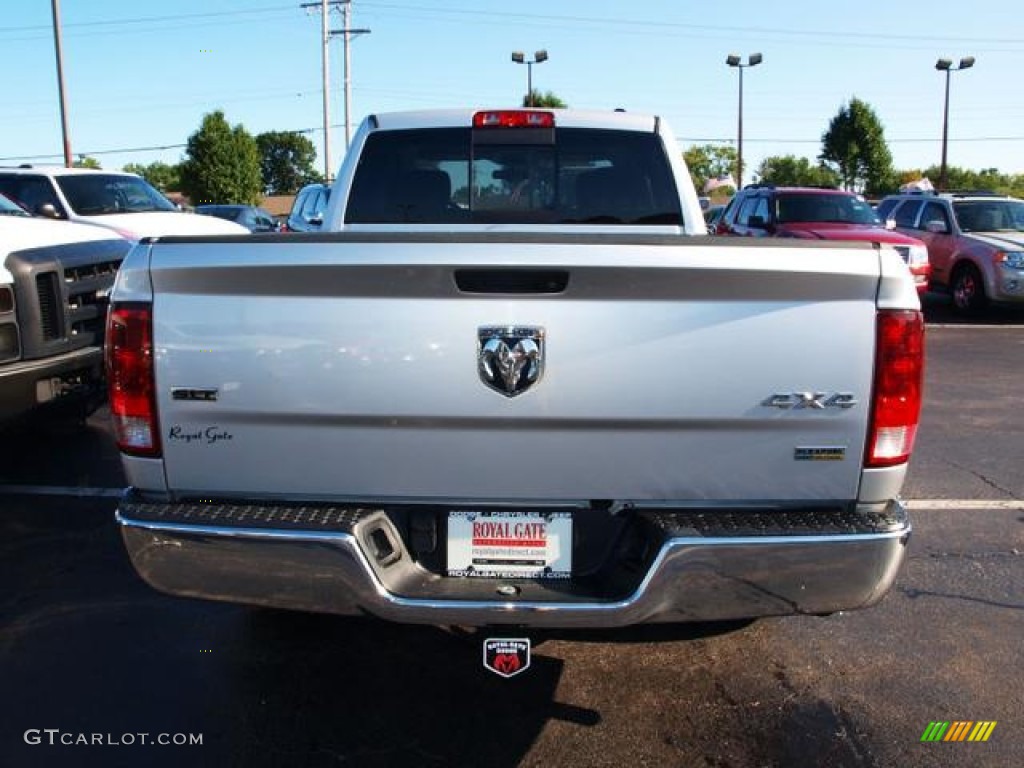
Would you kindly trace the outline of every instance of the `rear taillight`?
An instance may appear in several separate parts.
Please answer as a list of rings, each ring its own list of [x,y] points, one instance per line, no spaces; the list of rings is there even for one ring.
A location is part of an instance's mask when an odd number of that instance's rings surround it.
[[[153,356],[152,309],[150,304],[125,303],[112,305],[108,314],[105,351],[111,416],[115,429],[115,436],[120,450],[126,454],[158,458],[161,453],[156,412]]]
[[[922,404],[924,363],[924,320],[920,311],[883,310],[878,312],[874,383],[871,420],[866,461],[867,467],[886,467],[906,462],[912,452]]]

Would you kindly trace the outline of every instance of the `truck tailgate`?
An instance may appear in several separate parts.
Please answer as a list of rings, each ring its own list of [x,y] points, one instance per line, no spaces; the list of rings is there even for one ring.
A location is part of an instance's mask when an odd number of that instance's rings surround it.
[[[156,242],[150,251],[159,427],[168,487],[180,496],[282,496],[323,499],[391,499],[524,501],[617,500],[689,502],[848,500],[857,496],[870,400],[880,255],[871,247],[723,242],[713,238],[466,235],[350,235],[244,239],[212,248],[197,241]],[[543,328],[543,373],[531,387],[513,397],[486,385],[478,369],[480,328]]]

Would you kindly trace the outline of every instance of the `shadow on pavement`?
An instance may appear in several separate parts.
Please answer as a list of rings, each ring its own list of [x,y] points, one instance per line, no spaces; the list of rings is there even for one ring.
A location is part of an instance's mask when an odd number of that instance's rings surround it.
[[[524,636],[520,630],[408,627],[380,621],[259,609],[163,596],[144,585],[131,569],[112,518],[112,499],[62,499],[0,495],[0,554],[6,584],[16,586],[0,600],[0,722],[5,766],[373,766],[497,766],[590,763],[598,754],[631,753],[625,742],[609,752],[608,740],[622,741],[622,707],[640,706],[647,682],[627,687],[589,662],[656,655],[659,661],[646,672],[679,691],[658,694],[703,700],[699,713],[708,742],[678,735],[648,748],[665,752],[718,751],[716,732],[737,731],[741,714],[713,673],[699,665],[674,670],[670,660],[682,653],[703,654],[701,641],[738,628],[740,623],[638,627],[615,632],[557,631],[524,633],[536,642],[530,670],[506,680],[482,668],[482,638]],[[201,734],[202,745],[143,745],[141,734]],[[563,680],[569,662],[583,665],[584,689]],[[553,728],[560,736],[530,758],[532,748]],[[77,742],[84,736],[114,743],[60,745],[61,737]],[[46,729],[58,729],[56,744],[46,743]],[[27,730],[44,740],[39,744],[25,743]]]
[[[0,434],[0,485],[45,485],[91,487],[123,487],[124,478],[116,445],[112,436],[107,408],[103,407],[95,413],[83,424],[72,419],[65,420],[35,419],[6,427]]]
[[[551,717],[585,724],[600,721],[599,715],[554,700],[563,662],[537,654],[528,672],[506,681],[482,669],[479,643],[440,629],[405,627],[376,621],[263,610],[161,596],[133,574],[112,519],[112,500],[76,500],[77,509],[69,514],[65,500],[0,498],[0,551],[7,583],[18,587],[0,601],[0,717],[5,765],[151,766],[425,765],[470,764],[516,766]],[[58,729],[74,741],[80,733],[122,741],[122,745],[26,744],[26,730]],[[202,734],[202,746],[141,746],[139,734]],[[133,745],[123,744],[122,734],[132,734]]]
[[[929,292],[922,297],[922,306],[927,324],[990,325],[1004,325],[1009,326],[1024,325],[1024,306],[1012,306],[1000,305],[990,306],[980,312],[968,316],[957,312],[953,309],[951,299],[948,294]]]

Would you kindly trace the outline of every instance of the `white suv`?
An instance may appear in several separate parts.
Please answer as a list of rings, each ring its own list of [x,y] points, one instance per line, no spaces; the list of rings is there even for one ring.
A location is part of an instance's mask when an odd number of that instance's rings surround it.
[[[134,174],[88,169],[22,166],[17,168],[0,168],[0,192],[20,204],[35,215],[96,225],[110,229],[133,241],[148,237],[171,235],[248,234],[248,230],[240,225],[211,217],[184,213],[141,177]]]

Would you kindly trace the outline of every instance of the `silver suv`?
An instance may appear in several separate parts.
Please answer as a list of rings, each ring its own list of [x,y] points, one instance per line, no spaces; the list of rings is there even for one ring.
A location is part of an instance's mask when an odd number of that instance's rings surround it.
[[[991,193],[970,192],[966,193],[909,193],[887,196],[878,206],[878,216],[899,231],[923,240],[927,244],[932,269],[931,282],[933,287],[951,293],[954,306],[959,312],[970,313],[983,309],[989,302],[1024,304],[1024,201]]]

